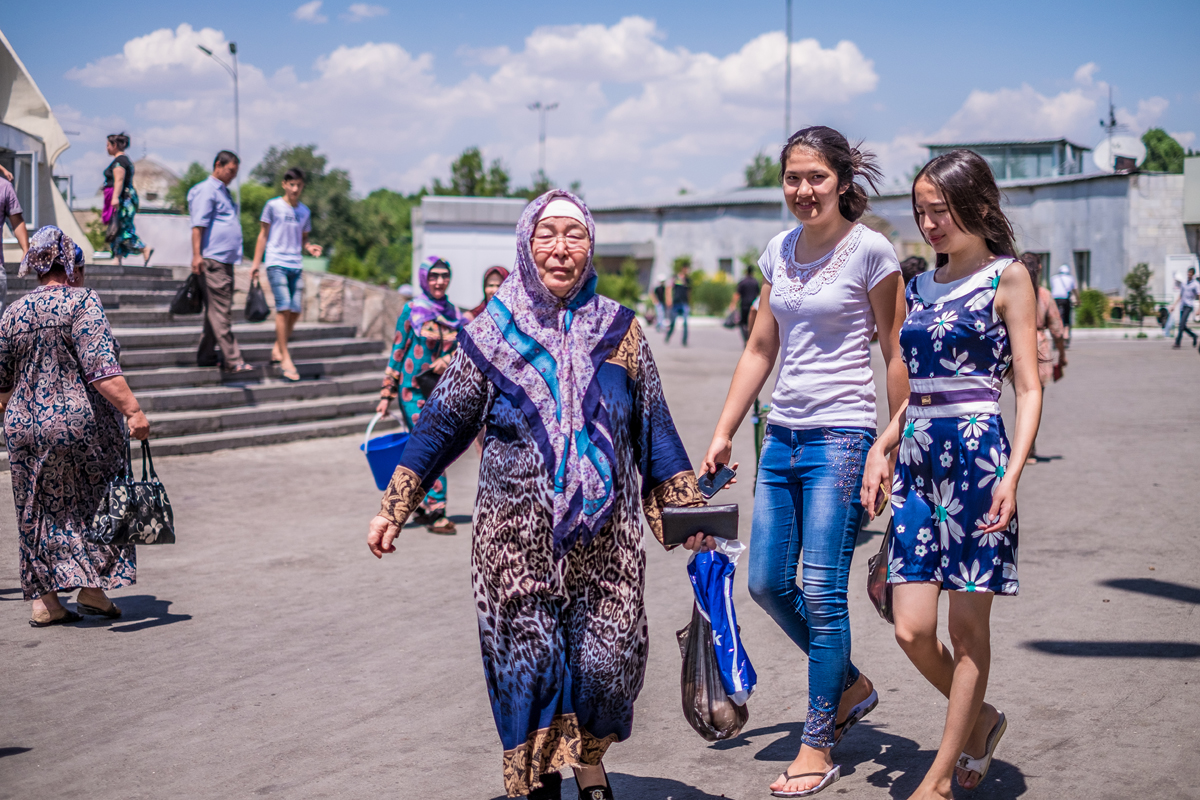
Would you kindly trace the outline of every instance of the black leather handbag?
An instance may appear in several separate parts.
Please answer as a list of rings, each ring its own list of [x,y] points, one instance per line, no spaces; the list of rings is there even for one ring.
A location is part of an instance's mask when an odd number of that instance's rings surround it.
[[[868,569],[867,590],[869,598],[882,619],[889,623],[894,624],[892,597],[893,597],[893,585],[888,582],[889,572],[889,554],[891,542],[894,534],[893,527],[893,521],[890,519],[878,553],[868,559]]]
[[[245,309],[245,319],[249,322],[259,322],[268,318],[271,312],[264,293],[257,277],[252,281],[248,291]]]
[[[141,481],[134,481],[129,442],[127,438],[123,473],[116,476],[110,484],[94,517],[92,529],[88,535],[89,540],[103,545],[126,545],[175,544],[172,508],[164,487],[154,469],[148,441],[141,441],[143,462]]]
[[[192,272],[177,292],[169,307],[170,313],[176,315],[199,314],[203,309],[203,298],[200,277]]]

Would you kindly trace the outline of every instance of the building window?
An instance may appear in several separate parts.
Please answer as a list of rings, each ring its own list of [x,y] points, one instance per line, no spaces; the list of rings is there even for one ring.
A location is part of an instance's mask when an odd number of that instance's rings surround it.
[[[1081,290],[1090,287],[1090,251],[1074,251],[1075,275],[1078,286]]]
[[[732,275],[733,271],[733,258],[719,258],[718,263],[719,271],[728,275]]]
[[[1040,280],[1043,286],[1050,287],[1049,278],[1052,272],[1051,254],[1048,252],[1035,252],[1034,254],[1039,258],[1041,266]]]

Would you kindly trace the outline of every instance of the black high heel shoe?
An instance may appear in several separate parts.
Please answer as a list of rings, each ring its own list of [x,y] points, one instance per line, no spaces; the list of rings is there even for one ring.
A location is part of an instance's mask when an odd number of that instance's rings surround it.
[[[555,772],[540,775],[539,779],[542,785],[538,788],[531,791],[527,794],[527,800],[561,800],[561,795],[562,777],[560,773]]]

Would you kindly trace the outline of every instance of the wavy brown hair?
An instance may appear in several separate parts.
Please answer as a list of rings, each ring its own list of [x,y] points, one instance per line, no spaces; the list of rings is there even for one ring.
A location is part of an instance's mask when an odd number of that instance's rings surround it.
[[[782,180],[787,168],[788,158],[794,149],[803,148],[815,152],[836,174],[840,191],[844,186],[849,187],[839,197],[839,211],[848,221],[857,221],[870,206],[865,188],[854,180],[861,176],[877,194],[877,183],[882,180],[882,174],[878,167],[873,153],[861,149],[861,142],[853,147],[840,132],[826,126],[812,126],[800,130],[793,134],[783,148],[780,155],[780,179]]]
[[[958,227],[965,232],[982,237],[991,253],[997,256],[1015,256],[1014,233],[1011,223],[1001,209],[1001,193],[988,163],[975,152],[964,149],[956,149],[933,159],[924,166],[913,181],[912,200],[914,219],[925,237],[915,199],[915,185],[922,180],[927,180],[939,191]],[[939,253],[936,259],[936,267],[944,266],[948,261],[948,255]]]

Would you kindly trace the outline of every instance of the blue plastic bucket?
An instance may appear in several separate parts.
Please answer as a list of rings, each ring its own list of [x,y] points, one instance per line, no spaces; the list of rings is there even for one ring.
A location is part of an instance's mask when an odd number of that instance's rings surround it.
[[[377,413],[368,426],[364,442],[359,448],[365,453],[377,487],[381,491],[387,488],[398,465],[409,437],[409,432],[399,432],[382,435],[372,439],[371,434],[376,423],[383,417]]]

